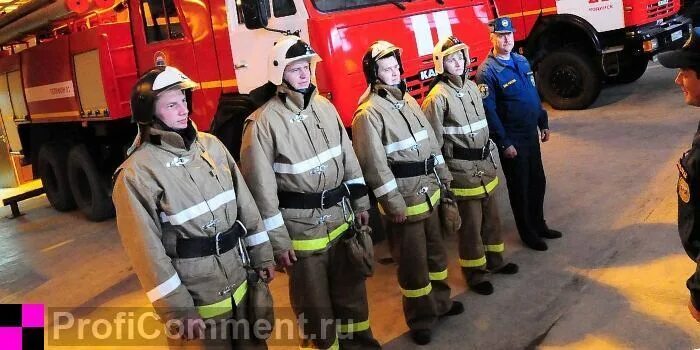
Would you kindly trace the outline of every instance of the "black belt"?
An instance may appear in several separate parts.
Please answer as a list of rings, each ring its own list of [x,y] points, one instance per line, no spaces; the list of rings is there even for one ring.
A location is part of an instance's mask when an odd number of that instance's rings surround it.
[[[366,186],[362,184],[343,184],[333,189],[324,191],[320,193],[305,193],[284,191],[278,192],[279,207],[283,208],[300,209],[327,209],[341,202],[345,196],[353,199],[357,199],[367,195],[368,191]]]
[[[420,162],[396,162],[391,164],[390,168],[395,178],[403,178],[434,174],[434,170],[436,166],[436,157],[432,155],[424,161]]]
[[[211,237],[201,237],[186,239],[178,239],[176,243],[176,251],[179,258],[192,258],[223,254],[237,246],[240,238],[245,236],[246,231],[243,225],[240,221],[236,221],[230,229],[224,232],[219,233],[215,236]]]
[[[489,151],[484,148],[482,149],[473,149],[469,148],[453,147],[453,158],[456,159],[473,161],[482,160],[486,159],[489,155]]]
[[[490,146],[491,140],[489,140],[483,148],[466,148],[455,146],[453,149],[453,158],[456,159],[474,161],[487,159],[490,154]]]

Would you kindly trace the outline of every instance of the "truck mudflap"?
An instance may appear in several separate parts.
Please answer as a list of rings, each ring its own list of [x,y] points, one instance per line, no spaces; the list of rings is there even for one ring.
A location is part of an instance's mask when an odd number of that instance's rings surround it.
[[[651,23],[647,25],[634,28],[634,30],[628,32],[627,38],[633,43],[628,47],[634,47],[636,52],[644,54],[654,55],[660,52],[675,49],[681,47],[689,37],[692,29],[692,20],[681,15],[676,15],[659,22]]]

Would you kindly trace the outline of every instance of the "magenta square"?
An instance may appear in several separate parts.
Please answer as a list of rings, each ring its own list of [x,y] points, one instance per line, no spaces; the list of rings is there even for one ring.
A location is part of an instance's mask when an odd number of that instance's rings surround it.
[[[2,350],[22,350],[22,328],[18,327],[0,327],[0,344],[2,344]]]
[[[22,304],[22,327],[44,327],[44,304]]]

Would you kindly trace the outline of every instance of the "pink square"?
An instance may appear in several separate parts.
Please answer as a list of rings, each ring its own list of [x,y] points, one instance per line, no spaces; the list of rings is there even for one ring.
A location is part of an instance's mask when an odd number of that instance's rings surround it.
[[[44,304],[22,304],[22,327],[44,327]]]
[[[18,327],[0,327],[0,344],[3,344],[2,347],[3,350],[22,350],[22,328]]]

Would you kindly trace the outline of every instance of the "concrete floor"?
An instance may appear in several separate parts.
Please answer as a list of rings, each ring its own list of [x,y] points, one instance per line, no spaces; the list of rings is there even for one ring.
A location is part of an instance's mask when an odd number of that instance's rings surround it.
[[[698,124],[700,110],[685,106],[678,90],[673,83],[675,72],[652,64],[644,77],[634,84],[606,88],[594,106],[586,111],[550,112],[550,125],[554,133],[551,141],[542,148],[548,180],[548,190],[545,208],[549,225],[564,232],[564,239],[549,241],[550,251],[538,252],[522,248],[514,228],[503,186],[501,196],[508,259],[521,265],[521,272],[514,276],[493,276],[496,293],[484,297],[466,291],[456,263],[455,244],[451,243],[453,257],[449,273],[455,298],[466,304],[466,314],[445,320],[435,331],[429,349],[517,349],[530,348],[553,349],[687,349],[700,347],[700,326],[687,313],[688,294],[684,282],[695,267],[682,250],[676,230],[675,163],[682,152],[688,148]],[[82,312],[88,315],[99,313],[94,307],[145,307],[149,305],[122,249],[113,221],[94,223],[84,220],[78,212],[58,213],[49,208],[43,196],[23,202],[20,206],[26,215],[16,220],[0,219],[0,303],[40,302],[52,307],[87,307]],[[378,265],[376,273],[368,282],[372,328],[386,349],[417,349],[406,335],[393,265]],[[278,307],[288,309],[286,278],[281,273],[272,285]],[[385,256],[385,246],[377,246],[379,257]],[[0,217],[9,216],[9,208],[1,208]]]

